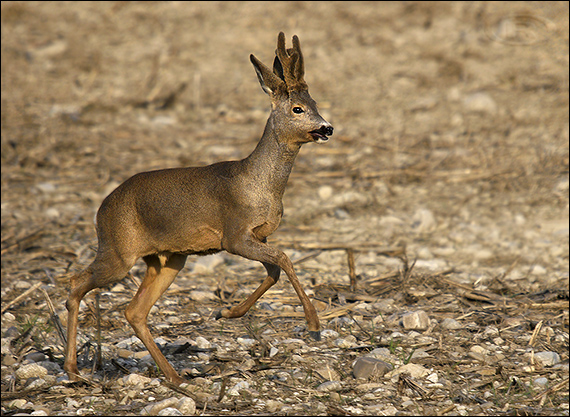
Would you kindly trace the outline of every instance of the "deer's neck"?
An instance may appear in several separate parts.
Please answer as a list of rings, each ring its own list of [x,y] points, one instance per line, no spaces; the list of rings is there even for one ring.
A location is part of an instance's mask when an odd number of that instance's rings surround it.
[[[287,141],[283,138],[274,123],[273,117],[269,117],[263,135],[253,152],[243,161],[246,167],[248,174],[254,176],[259,185],[268,187],[274,192],[282,196],[294,163],[296,157],[300,149],[300,145],[289,145]]]

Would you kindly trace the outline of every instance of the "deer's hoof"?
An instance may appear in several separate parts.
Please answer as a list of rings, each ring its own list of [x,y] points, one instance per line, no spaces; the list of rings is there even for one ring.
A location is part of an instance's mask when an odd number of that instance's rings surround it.
[[[225,309],[222,309],[218,311],[215,317],[215,320],[220,320],[218,319],[224,318],[224,315],[222,314],[224,310]]]
[[[319,341],[321,340],[321,332],[319,331],[309,331],[309,334],[314,340]]]

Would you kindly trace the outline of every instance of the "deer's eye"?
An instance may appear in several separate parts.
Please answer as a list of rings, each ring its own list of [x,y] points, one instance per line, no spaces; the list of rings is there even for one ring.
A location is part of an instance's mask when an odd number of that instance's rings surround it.
[[[304,112],[304,111],[301,107],[295,106],[297,107],[293,107],[292,111],[294,112],[292,113],[300,114]]]

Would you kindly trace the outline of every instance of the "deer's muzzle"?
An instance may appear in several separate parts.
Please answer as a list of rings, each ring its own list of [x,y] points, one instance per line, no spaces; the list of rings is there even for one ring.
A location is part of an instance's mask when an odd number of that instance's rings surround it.
[[[324,125],[317,129],[310,132],[309,132],[313,138],[315,142],[320,143],[322,143],[328,141],[328,136],[332,135],[334,130],[332,126],[328,125]]]

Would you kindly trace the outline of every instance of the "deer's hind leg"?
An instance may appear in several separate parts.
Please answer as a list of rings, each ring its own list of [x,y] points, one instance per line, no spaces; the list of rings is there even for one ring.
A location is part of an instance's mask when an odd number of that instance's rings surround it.
[[[123,279],[134,264],[134,260],[130,263],[126,263],[116,255],[99,253],[91,265],[78,274],[72,277],[70,283],[71,289],[66,303],[66,307],[68,311],[67,330],[67,340],[65,352],[65,359],[64,368],[71,380],[76,380],[80,379],[80,375],[77,365],[77,343],[78,321],[79,306],[81,301],[88,292],[96,288],[100,288]]]
[[[147,324],[147,317],[151,308],[173,281],[177,274],[184,266],[186,259],[186,255],[172,254],[168,258],[156,255],[150,255],[143,258],[147,265],[147,270],[143,281],[136,294],[124,312],[128,321],[134,329],[135,333],[143,343],[167,379],[174,383],[179,384],[184,381],[164,356],[154,341]]]

